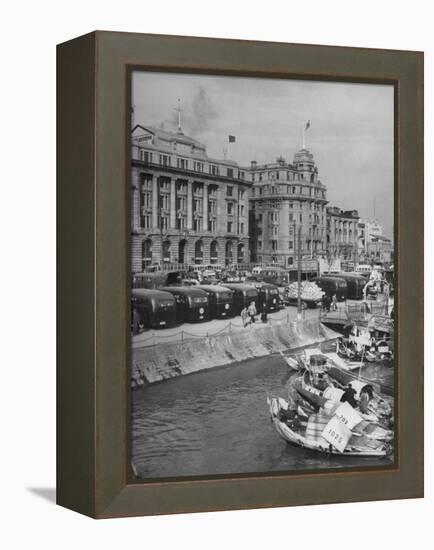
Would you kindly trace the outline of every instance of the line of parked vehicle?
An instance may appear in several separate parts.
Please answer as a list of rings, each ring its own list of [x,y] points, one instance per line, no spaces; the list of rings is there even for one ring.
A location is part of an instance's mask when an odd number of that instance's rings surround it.
[[[264,310],[268,313],[277,311],[291,302],[285,298],[284,288],[288,282],[281,280],[281,273],[276,271],[279,278],[275,284],[253,275],[243,283],[223,282],[216,284],[198,284],[197,280],[193,286],[190,281],[185,279],[185,274],[181,272],[166,272],[137,274],[133,277],[131,296],[132,329],[134,335],[146,328],[163,328],[186,322],[203,322],[212,319],[230,318],[240,314],[242,310],[254,302],[258,313]],[[337,273],[311,278],[330,300],[335,294],[337,301],[362,300],[368,278],[357,273]],[[275,273],[270,271],[268,278]]]
[[[132,323],[133,335],[145,328],[163,328],[186,322],[201,322],[213,319],[231,318],[238,315],[254,301],[258,313],[265,309],[267,313],[278,311],[282,306],[277,286],[266,283],[258,283],[254,285],[238,283],[230,283],[223,285],[167,286],[156,289],[133,288],[131,292],[132,312]]]

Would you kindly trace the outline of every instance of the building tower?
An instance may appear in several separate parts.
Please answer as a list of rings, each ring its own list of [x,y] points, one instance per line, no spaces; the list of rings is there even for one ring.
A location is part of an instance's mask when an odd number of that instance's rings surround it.
[[[326,239],[326,216],[325,207],[327,203],[326,188],[318,178],[318,170],[315,164],[313,155],[305,147],[296,152],[292,165],[280,156],[275,163],[260,165],[253,161],[250,167],[250,178],[253,183],[250,204],[251,254],[253,262],[277,264],[287,267],[295,266],[296,244],[296,234],[301,228],[301,244],[303,257],[314,259],[325,255]]]

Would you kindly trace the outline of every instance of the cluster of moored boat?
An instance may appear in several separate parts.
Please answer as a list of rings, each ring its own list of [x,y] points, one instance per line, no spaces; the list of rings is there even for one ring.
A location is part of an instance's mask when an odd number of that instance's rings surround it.
[[[281,354],[289,368],[296,371],[290,380],[287,397],[267,397],[272,420],[277,431],[285,440],[295,445],[326,454],[347,456],[378,457],[390,456],[393,452],[394,427],[394,406],[393,387],[384,382],[381,378],[376,379],[366,378],[362,375],[362,363],[350,362],[344,359],[337,353],[324,353],[319,350],[305,350],[302,354],[288,356]]]

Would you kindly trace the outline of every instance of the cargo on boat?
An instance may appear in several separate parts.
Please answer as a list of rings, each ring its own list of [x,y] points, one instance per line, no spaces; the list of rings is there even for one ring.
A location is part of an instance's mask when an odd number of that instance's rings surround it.
[[[376,424],[362,419],[354,409],[347,403],[343,403],[334,410],[332,414],[322,410],[316,413],[306,415],[299,409],[292,409],[288,401],[279,397],[268,397],[267,401],[273,423],[279,435],[289,443],[324,454],[331,455],[369,457],[387,457],[393,452],[393,431],[384,429]]]

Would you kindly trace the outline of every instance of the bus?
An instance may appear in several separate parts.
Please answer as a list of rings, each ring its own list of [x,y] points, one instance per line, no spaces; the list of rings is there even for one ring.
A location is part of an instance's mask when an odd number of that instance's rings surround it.
[[[169,286],[158,289],[169,293],[174,296],[176,303],[176,319],[178,323],[191,322],[201,322],[209,319],[209,298],[207,293],[196,286],[173,287]]]
[[[176,304],[174,296],[172,294],[158,290],[144,289],[132,289],[131,294],[131,309],[133,329],[133,333],[135,334],[146,328],[164,328],[175,323],[176,319]]]
[[[366,278],[358,274],[344,273],[340,273],[335,276],[346,281],[347,285],[347,299],[360,300],[364,298],[363,291],[364,287],[366,286],[367,280]]]
[[[255,303],[256,308],[259,313],[259,302],[258,293],[257,289],[253,286],[245,284],[239,283],[225,283],[221,288],[226,288],[232,291],[233,306],[235,314],[240,314],[242,310],[250,305],[252,301]]]
[[[276,285],[264,282],[250,284],[258,291],[258,310],[262,312],[263,306],[266,305],[266,311],[269,312],[278,311],[281,306],[281,302],[278,288]]]
[[[280,287],[286,286],[290,284],[290,272],[281,267],[275,266],[277,267],[264,267],[256,276],[259,281],[263,281]]]
[[[335,294],[337,301],[345,301],[347,298],[347,284],[346,280],[340,277],[332,275],[328,275],[326,276],[322,276],[312,279],[312,282],[316,283],[321,289],[331,299]]]
[[[211,318],[226,318],[231,317],[235,314],[233,304],[233,295],[231,290],[219,285],[198,285],[194,287],[203,290],[208,294],[210,313]]]
[[[154,272],[136,273],[132,275],[131,288],[135,288],[156,289],[160,287],[175,285],[180,285],[185,277],[185,272],[181,271],[158,271]]]

